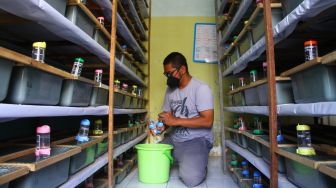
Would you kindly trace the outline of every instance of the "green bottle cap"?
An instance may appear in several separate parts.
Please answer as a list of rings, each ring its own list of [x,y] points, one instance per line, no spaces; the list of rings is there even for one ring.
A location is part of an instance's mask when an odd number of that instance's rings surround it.
[[[252,70],[251,69],[250,74],[256,74],[258,72],[256,70]]]
[[[76,58],[75,61],[78,62],[84,63],[84,59],[79,57],[80,58]]]
[[[255,129],[257,130],[253,130],[253,134],[258,135],[259,135],[263,134],[263,130]]]

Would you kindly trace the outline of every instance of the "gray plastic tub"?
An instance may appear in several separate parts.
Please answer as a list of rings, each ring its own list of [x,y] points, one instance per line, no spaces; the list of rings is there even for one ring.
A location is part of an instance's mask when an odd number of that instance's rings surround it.
[[[311,188],[317,188],[315,187],[324,188],[328,188],[335,187],[336,183],[336,179],[334,179],[320,172],[319,170],[311,168],[301,163],[292,160],[288,158],[285,158],[286,164],[287,177],[291,182],[300,187]],[[313,160],[318,161],[322,161],[335,160],[335,157],[328,156],[324,154],[319,154],[318,151],[316,156],[306,156],[304,157]],[[295,153],[296,148],[282,148],[289,152],[294,153]]]
[[[138,108],[138,101],[139,101],[137,97],[132,97],[131,102],[130,108],[134,109]]]
[[[138,103],[136,108],[141,109],[142,107],[143,99],[139,98],[138,99]]]
[[[76,80],[64,80],[62,89],[62,93],[60,103],[61,106],[87,106],[89,105],[92,91],[93,85],[89,84],[88,83]]]
[[[96,148],[97,148],[97,144],[94,144],[84,149],[79,153],[75,155],[70,158],[70,167],[69,174],[74,174],[85,167],[94,162],[95,158]]]
[[[247,137],[247,146],[249,151],[250,151],[254,154],[259,157],[262,157],[262,152],[261,150],[262,144],[261,144],[255,140],[251,139],[252,138]]]
[[[97,106],[108,105],[108,92],[110,92],[106,89],[99,87],[93,87],[93,90],[91,95],[90,106]]]
[[[242,134],[238,134],[238,145],[243,148],[247,148],[247,136],[246,136]]]
[[[66,8],[67,2],[67,0],[45,0],[47,3],[57,10],[60,14],[65,15]]]
[[[255,43],[261,39],[261,37],[263,37],[265,32],[264,25],[264,16],[262,11],[261,11],[256,18],[252,25],[252,33],[253,43]],[[281,8],[272,8],[272,27],[273,27],[279,22],[282,20],[282,16],[283,17]]]
[[[7,94],[8,89],[11,75],[13,64],[14,66],[14,62],[11,61],[3,58],[0,58],[0,102],[4,100]]]
[[[258,106],[260,105],[258,91],[257,87],[252,87],[254,88],[249,88],[244,90],[244,92],[245,102],[247,106]]]
[[[115,133],[117,134],[113,134],[113,148],[115,148],[121,145],[121,133]]]
[[[299,72],[293,75],[291,75],[294,98],[296,103],[310,103],[317,102],[336,101],[336,66],[318,65],[309,68],[305,70]]]
[[[9,183],[7,183],[0,185],[0,188],[8,188],[9,187]]]
[[[292,86],[291,81],[276,81],[276,88],[277,104],[285,104],[294,103],[294,100]],[[268,106],[268,84],[266,83],[261,85],[260,84],[257,88],[261,107],[262,106]]]
[[[129,109],[127,108],[131,108],[132,97],[127,95],[125,95],[124,98],[123,105],[122,103],[122,108]]]
[[[24,175],[28,173],[28,168],[21,166],[16,166],[8,165],[10,166],[5,165],[1,165],[0,168],[0,178],[3,179],[5,175],[6,177],[10,176],[11,174],[15,176],[13,177],[19,178],[19,177]],[[13,179],[11,178],[9,179],[5,179],[3,182],[3,184],[0,184],[0,188],[8,188],[10,183],[10,179]],[[17,174],[19,173],[20,175]]]
[[[93,37],[95,41],[97,41],[104,49],[109,50],[109,41],[102,31],[98,30],[100,29],[95,29],[94,33],[94,37]]]
[[[76,25],[91,37],[93,37],[94,29],[95,29],[95,25],[91,20],[79,6],[73,5],[68,5],[66,11],[66,17],[72,22]]]
[[[114,92],[114,108],[123,108],[123,105],[124,95],[120,93]]]
[[[271,157],[270,154],[270,149],[264,145],[260,145],[263,147],[261,147],[262,157],[265,162],[269,164],[270,164]],[[282,174],[286,173],[285,161],[284,157],[280,156],[278,156],[278,172],[280,173],[284,173]]]
[[[250,31],[247,31],[243,37],[241,39],[239,43],[239,51],[241,55],[242,55],[253,46],[253,42],[252,35]]]
[[[231,64],[233,64],[239,59],[240,55],[238,46],[237,46],[233,47],[233,48],[230,53],[230,60]]]
[[[282,5],[283,15],[284,17],[290,13],[302,2],[304,1],[302,0],[283,0],[281,1]]]
[[[24,104],[51,105],[56,105],[59,103],[62,85],[63,78],[29,67],[15,67],[13,71],[7,99],[9,103]]]
[[[108,138],[104,138],[106,139],[103,139],[103,141],[97,144],[95,155],[95,158],[98,158],[99,157],[108,151]]]
[[[246,104],[244,94],[243,92],[238,92],[240,93],[236,93],[233,95],[234,105],[237,106],[246,106]]]

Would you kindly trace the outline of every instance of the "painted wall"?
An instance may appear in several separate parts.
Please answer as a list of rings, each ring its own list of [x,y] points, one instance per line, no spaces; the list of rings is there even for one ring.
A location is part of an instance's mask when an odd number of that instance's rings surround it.
[[[220,133],[219,99],[218,80],[218,71],[217,64],[212,64],[194,63],[192,60],[194,32],[194,24],[199,22],[204,23],[215,23],[214,10],[214,5],[212,0],[152,0],[151,34],[150,49],[150,96],[151,100],[150,105],[151,118],[156,119],[159,112],[161,112],[161,107],[163,103],[164,94],[166,87],[166,79],[163,74],[163,68],[162,63],[164,59],[170,52],[177,51],[185,55],[187,59],[190,74],[196,78],[208,83],[212,89],[215,100],[215,118],[213,130],[215,134],[215,143],[212,151],[212,155],[220,155],[220,141],[219,137]]]

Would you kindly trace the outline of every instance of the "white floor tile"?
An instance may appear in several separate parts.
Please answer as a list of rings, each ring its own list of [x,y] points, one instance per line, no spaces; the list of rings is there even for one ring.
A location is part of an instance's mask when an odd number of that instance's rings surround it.
[[[131,182],[128,184],[126,188],[165,188],[167,187],[167,183],[163,184],[145,184],[140,182],[137,177],[135,178],[133,178]]]
[[[215,178],[207,178],[206,183],[207,187],[210,188],[238,188],[238,185],[234,183],[232,179],[230,178],[221,178],[223,179]]]
[[[171,178],[168,183],[168,184],[167,188],[187,188],[182,181],[178,178]],[[207,188],[205,181],[203,184],[202,182],[202,184],[192,188]]]

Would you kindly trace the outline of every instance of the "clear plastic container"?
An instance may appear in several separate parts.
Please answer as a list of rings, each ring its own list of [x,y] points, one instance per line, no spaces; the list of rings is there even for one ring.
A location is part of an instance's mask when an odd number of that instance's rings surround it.
[[[245,131],[246,130],[246,126],[244,121],[243,118],[244,117],[239,117],[239,123],[238,121],[239,126],[239,130],[241,131]]]
[[[143,95],[142,88],[138,88],[137,93],[138,98],[139,97],[143,97]]]
[[[245,86],[245,81],[244,77],[240,77],[239,80],[239,86],[241,87]]]
[[[100,16],[101,17],[97,17],[98,20],[100,24],[104,26],[104,17]]]
[[[267,62],[263,62],[262,66],[263,68],[263,77],[266,78],[267,78]]]
[[[81,75],[82,67],[83,69],[84,59],[80,58],[76,58],[73,64],[73,67],[71,73],[72,74],[77,77],[79,77]]]
[[[137,93],[138,86],[134,85],[131,87],[133,88],[132,91],[132,95],[135,95],[136,97]]]
[[[259,171],[255,171],[253,174],[253,184],[262,184],[262,180],[261,175]]]
[[[102,80],[103,70],[102,69],[96,69],[95,71],[95,75],[94,79],[96,83],[100,88],[102,84]]]
[[[259,135],[263,134],[262,122],[259,120],[259,117],[254,117],[253,126],[254,127],[253,134]]]
[[[250,73],[250,83],[255,82],[256,82],[258,78],[257,73],[257,71],[255,70],[251,70]]]
[[[44,126],[37,127],[36,132],[36,144],[35,153],[36,157],[38,157],[45,158],[50,156],[50,150],[51,152],[50,143],[50,127],[47,125],[42,125]]]
[[[119,90],[120,90],[120,81],[119,80],[115,80],[114,83],[114,89]]]
[[[297,141],[298,147],[296,151],[298,154],[303,155],[314,155],[316,154],[314,148],[312,147],[311,140],[310,127],[307,125],[302,125],[298,124],[296,128],[297,130]]]
[[[318,48],[317,43],[318,45],[317,41],[313,40],[307,40],[309,41],[305,41],[304,44],[305,60],[305,61],[309,61],[314,59],[318,57]]]
[[[89,136],[88,138],[89,133],[90,121],[87,119],[83,119],[80,124],[80,128],[78,133],[76,137],[76,140],[79,142],[85,142],[89,141]]]
[[[94,122],[93,134],[96,135],[101,135],[105,132],[103,132],[102,124],[102,120],[100,119],[96,120]]]
[[[34,42],[33,44],[32,55],[32,59],[33,59],[42,63],[44,63],[45,57],[46,46],[46,42]]]

